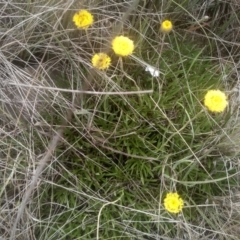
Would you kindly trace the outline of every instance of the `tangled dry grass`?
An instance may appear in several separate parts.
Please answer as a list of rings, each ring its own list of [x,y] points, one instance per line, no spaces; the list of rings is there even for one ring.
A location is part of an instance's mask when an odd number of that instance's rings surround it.
[[[40,239],[239,239],[239,202],[239,67],[239,36],[240,6],[237,0],[221,1],[111,1],[55,1],[43,0],[34,2],[13,0],[0,2],[0,97],[1,101],[0,180],[0,239]],[[219,116],[208,113],[202,104],[203,92],[212,87],[223,88],[229,97],[229,106],[226,112]],[[114,55],[111,49],[111,40],[118,34],[128,35],[136,45],[133,56],[123,59]],[[172,215],[163,210],[162,199],[167,191],[180,191],[185,203],[182,214]],[[76,29],[71,16],[80,9],[89,9],[95,17],[94,25],[86,30]],[[113,65],[105,72],[94,69],[91,64],[92,54],[103,51],[111,55]],[[163,36],[159,31],[160,21],[170,19],[174,24],[173,33]],[[160,71],[160,76],[154,77],[144,69],[149,66]]]

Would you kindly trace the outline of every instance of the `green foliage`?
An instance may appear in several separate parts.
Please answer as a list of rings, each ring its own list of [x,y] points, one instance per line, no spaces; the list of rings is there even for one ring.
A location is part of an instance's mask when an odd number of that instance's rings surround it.
[[[58,153],[62,156],[58,159],[68,171],[61,174],[69,181],[62,182],[62,177],[57,184],[69,189],[52,189],[53,201],[67,208],[52,220],[56,229],[61,228],[66,238],[79,239],[89,239],[94,238],[96,230],[96,219],[102,205],[99,199],[104,199],[112,201],[118,198],[119,194],[124,193],[117,206],[110,205],[105,208],[101,214],[100,236],[105,239],[109,238],[118,239],[122,236],[126,239],[139,239],[136,234],[130,235],[130,228],[148,233],[154,232],[160,234],[159,226],[153,224],[146,211],[138,214],[138,210],[158,208],[159,191],[169,191],[175,186],[187,205],[196,206],[204,203],[213,196],[222,194],[230,183],[228,177],[237,171],[226,171],[224,160],[214,157],[210,146],[214,143],[214,135],[221,130],[226,115],[209,115],[202,105],[202,100],[205,92],[210,88],[216,88],[220,86],[220,80],[218,75],[212,72],[214,66],[194,43],[188,42],[180,42],[173,38],[171,48],[163,52],[160,68],[164,75],[159,79],[153,79],[146,73],[142,73],[141,79],[137,83],[137,88],[153,88],[154,92],[150,95],[114,96],[91,97],[83,106],[88,110],[76,115],[75,127],[67,130],[65,137],[67,141],[76,147],[66,151]],[[196,208],[184,208],[184,217],[193,222],[197,215],[202,216],[202,209]],[[120,84],[122,89],[135,89],[136,85],[130,80],[123,78],[115,78],[115,84]],[[77,191],[88,194],[97,198],[84,200],[75,193],[69,190],[73,187],[70,183],[73,175]],[[171,224],[165,223],[163,232],[170,232],[173,238],[177,233]],[[127,226],[128,231],[124,233],[122,219],[131,219]],[[125,205],[135,209],[134,212],[126,210]],[[165,184],[168,188],[162,189],[161,184]],[[132,78],[138,78],[137,72]],[[47,234],[54,234],[55,230]]]
[[[1,222],[8,223],[11,230],[11,218],[15,218],[19,203],[40,161],[49,150],[49,142],[58,129],[64,128],[63,136],[52,153],[46,169],[38,180],[36,190],[29,202],[25,220],[18,226],[21,231],[19,237],[26,233],[40,240],[51,239],[98,239],[132,239],[152,240],[157,239],[182,239],[188,237],[192,239],[226,239],[228,235],[222,227],[225,223],[221,216],[216,214],[219,207],[214,200],[216,196],[230,195],[231,189],[239,187],[238,174],[238,162],[225,155],[232,142],[230,135],[238,142],[238,127],[235,127],[236,133],[232,134],[230,123],[235,117],[230,105],[228,110],[220,114],[210,114],[203,105],[204,94],[210,89],[220,89],[227,92],[236,84],[237,67],[236,52],[238,39],[228,39],[225,33],[239,21],[239,12],[229,15],[232,3],[217,1],[206,4],[200,1],[140,1],[133,11],[129,11],[132,1],[91,1],[91,10],[95,19],[94,25],[85,31],[75,28],[71,18],[75,10],[89,8],[81,2],[57,1],[44,1],[40,3],[15,3],[4,12],[3,32],[7,32],[1,39],[1,73],[3,80],[10,75],[9,82],[19,90],[23,86],[36,89],[33,100],[28,98],[28,94],[20,91],[22,106],[27,102],[30,107],[27,120],[22,126],[20,118],[12,123],[15,117],[22,114],[21,108],[10,118],[11,122],[2,121],[4,135],[1,141],[3,170],[0,175],[4,181],[1,190],[1,197],[6,196],[0,206],[9,211],[8,217],[1,217]],[[116,27],[122,35],[131,37],[135,44],[134,55],[122,59],[114,55],[110,45]],[[169,191],[177,191],[184,201],[183,211],[179,214],[170,214],[164,209],[163,200]],[[98,71],[91,66],[92,54],[106,50],[112,59],[112,66],[106,71]],[[174,30],[165,36],[159,29],[161,20],[169,19],[173,22]],[[155,77],[145,70],[146,66],[156,67],[160,72],[160,77]],[[92,95],[76,93],[88,84],[88,91],[97,91]],[[140,94],[126,94],[128,91],[152,90],[152,93]],[[37,96],[40,92],[42,96],[42,109],[38,110],[38,101]],[[2,100],[11,106],[13,96]],[[7,240],[9,234],[4,232],[1,227],[0,231]],[[116,94],[96,94],[97,92],[116,92]],[[26,66],[33,70],[32,74],[27,73]],[[3,105],[1,112],[8,115]],[[130,14],[125,20],[125,14],[128,10]],[[23,82],[16,81],[23,75]],[[203,18],[207,14],[211,17],[207,20]],[[221,151],[221,144],[227,150]],[[240,153],[237,148],[234,156]],[[0,89],[6,89],[4,83]],[[2,96],[9,96],[3,91]]]

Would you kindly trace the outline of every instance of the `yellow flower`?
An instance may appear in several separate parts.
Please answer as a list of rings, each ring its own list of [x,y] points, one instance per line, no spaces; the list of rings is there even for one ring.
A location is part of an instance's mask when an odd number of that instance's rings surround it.
[[[127,37],[123,36],[116,36],[112,41],[112,48],[117,55],[123,56],[127,56],[131,54],[133,54],[132,53],[134,49],[134,42]]]
[[[111,63],[111,59],[107,54],[103,53],[97,53],[99,54],[95,54],[92,58],[92,65],[97,68],[101,70],[103,70],[109,67]]]
[[[80,10],[79,12],[74,14],[73,19],[73,21],[78,28],[86,29],[91,25],[92,25],[94,19],[92,14],[89,11],[85,10]]]
[[[181,197],[176,193],[170,193],[172,192],[168,193],[165,199],[164,200],[164,206],[166,209],[168,211],[172,213],[178,213],[182,210],[184,203]]]
[[[210,111],[215,112],[222,112],[224,111],[228,104],[227,97],[225,93],[219,90],[209,90],[206,94],[204,100],[204,104]]]
[[[164,33],[168,33],[172,30],[173,26],[171,21],[167,20],[166,20],[161,23],[161,27],[160,30]]]

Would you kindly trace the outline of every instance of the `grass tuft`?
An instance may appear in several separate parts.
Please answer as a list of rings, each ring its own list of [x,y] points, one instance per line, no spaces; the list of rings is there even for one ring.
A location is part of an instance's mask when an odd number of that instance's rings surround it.
[[[235,1],[122,1],[46,1],[15,1],[0,3],[0,94],[1,104],[0,177],[1,181],[0,196],[0,231],[2,239],[37,239],[41,240],[68,239],[148,239],[239,239],[239,233],[239,110],[239,62],[238,58],[239,38],[239,4]],[[227,95],[228,105],[223,113],[210,113],[204,105],[204,96],[210,89],[219,89]],[[117,56],[111,47],[112,39],[121,35],[133,40],[134,47],[129,56]],[[163,201],[168,192],[177,192],[184,202],[183,210],[177,214],[170,213],[164,207]],[[89,11],[95,21],[85,29],[76,28],[72,17],[82,9]],[[102,71],[92,66],[92,57],[99,53],[106,53],[111,59],[111,67]],[[159,27],[165,19],[173,24],[173,30],[163,33]],[[120,44],[120,52],[124,52],[124,46]]]

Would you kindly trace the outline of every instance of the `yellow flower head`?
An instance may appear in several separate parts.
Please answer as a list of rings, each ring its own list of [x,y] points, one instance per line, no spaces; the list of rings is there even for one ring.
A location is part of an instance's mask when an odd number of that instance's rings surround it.
[[[215,112],[222,112],[224,111],[228,104],[227,97],[225,93],[219,90],[209,90],[206,94],[204,100],[204,104],[210,111]]]
[[[172,213],[178,213],[182,210],[184,203],[181,197],[176,193],[168,193],[165,199],[164,200],[164,206],[166,209],[168,211]]]
[[[166,20],[161,23],[161,27],[160,30],[164,33],[168,33],[172,30],[173,26],[171,21],[167,20]]]
[[[78,28],[86,29],[91,25],[92,25],[94,19],[92,14],[89,11],[85,10],[80,10],[79,12],[74,14],[73,19],[73,21]]]
[[[112,48],[117,55],[123,56],[127,56],[131,54],[133,54],[132,53],[134,49],[134,42],[127,37],[123,36],[116,36],[112,41]]]
[[[111,59],[107,54],[103,53],[97,53],[99,54],[95,54],[92,58],[92,65],[100,70],[103,70],[109,67],[111,63]]]

